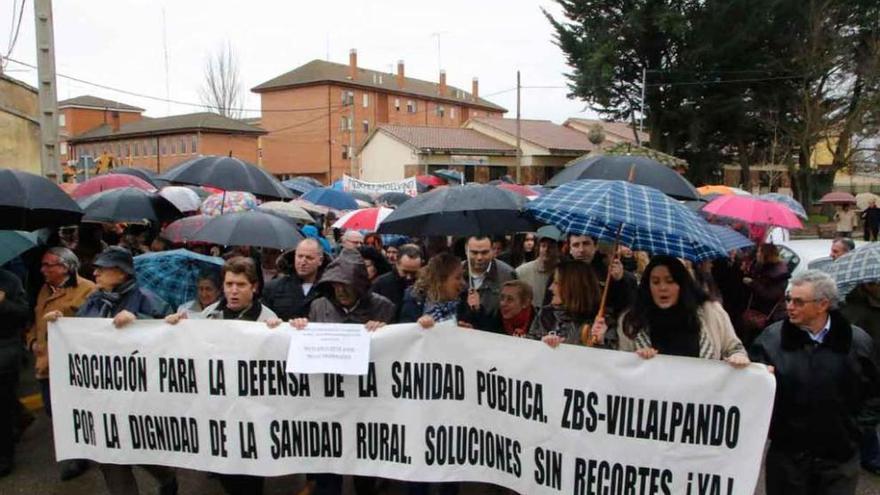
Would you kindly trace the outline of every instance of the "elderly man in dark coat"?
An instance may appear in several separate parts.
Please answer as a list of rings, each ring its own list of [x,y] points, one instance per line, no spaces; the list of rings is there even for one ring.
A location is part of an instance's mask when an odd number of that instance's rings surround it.
[[[836,283],[828,274],[817,270],[808,270],[792,279],[786,302],[787,317],[765,329],[755,341],[751,349],[752,360],[767,364],[777,379],[776,399],[770,429],[770,445],[766,458],[766,490],[768,495],[826,494],[831,495],[855,495],[859,471],[859,447],[865,430],[876,426],[880,412],[880,374],[874,360],[872,339],[864,330],[853,325],[836,309],[838,294]]]

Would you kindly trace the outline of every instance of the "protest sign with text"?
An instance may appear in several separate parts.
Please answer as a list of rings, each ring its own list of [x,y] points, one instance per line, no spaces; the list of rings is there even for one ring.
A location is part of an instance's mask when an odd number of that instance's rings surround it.
[[[774,398],[774,379],[762,365],[736,370],[721,362],[660,356],[646,361],[631,353],[562,345],[555,350],[539,342],[441,325],[427,332],[412,324],[385,327],[372,334],[369,371],[363,376],[287,374],[285,361],[292,327],[269,330],[264,324],[235,321],[184,320],[174,327],[159,321],[138,321],[121,331],[113,328],[110,320],[63,318],[50,326],[51,391],[57,459],[86,458],[101,462],[169,465],[214,472],[272,476],[308,472],[331,472],[423,481],[477,481],[499,484],[522,493],[621,494],[686,494],[751,495],[756,484]]]

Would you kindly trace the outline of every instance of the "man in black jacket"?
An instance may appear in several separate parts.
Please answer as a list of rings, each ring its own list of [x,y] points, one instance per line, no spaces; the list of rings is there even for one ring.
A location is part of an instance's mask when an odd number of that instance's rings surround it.
[[[293,269],[267,283],[262,294],[262,302],[279,316],[284,322],[293,318],[308,317],[311,302],[319,296],[316,287],[319,281],[321,269],[324,263],[324,253],[317,239],[306,238],[297,245],[293,262]]]
[[[18,383],[22,349],[22,333],[28,322],[30,311],[26,295],[19,279],[9,271],[0,269],[0,477],[8,475],[13,468],[14,446],[14,430],[18,407],[16,389]]]
[[[371,288],[372,292],[383,296],[390,300],[395,306],[395,322],[399,319],[405,291],[415,282],[423,263],[421,250],[415,244],[406,244],[398,248],[397,260],[394,269],[378,277],[373,283]]]
[[[874,360],[871,337],[863,330],[850,324],[836,308],[838,293],[835,281],[823,271],[809,270],[791,279],[790,291],[786,296],[787,317],[765,329],[753,344],[750,355],[753,361],[766,363],[777,378],[776,398],[769,434],[771,442],[766,458],[766,491],[768,495],[789,495],[808,494],[855,495],[859,471],[859,445],[864,429],[876,427],[880,413],[880,373]]]

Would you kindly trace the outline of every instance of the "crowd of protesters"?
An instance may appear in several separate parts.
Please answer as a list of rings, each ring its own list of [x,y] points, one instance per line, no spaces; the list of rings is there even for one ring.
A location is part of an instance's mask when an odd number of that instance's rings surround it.
[[[314,226],[302,229],[306,237],[294,250],[280,254],[240,247],[224,253],[218,246],[186,246],[192,250],[224,256],[222,273],[200,275],[194,300],[174,309],[137,283],[133,255],[174,247],[144,229],[117,230],[85,225],[78,229],[62,228],[40,255],[28,254],[6,265],[0,275],[0,475],[12,471],[15,438],[27,416],[15,395],[24,352],[30,352],[47,414],[51,414],[49,391],[47,324],[61,317],[105,317],[121,328],[138,319],[163,318],[172,325],[184,318],[234,319],[264,322],[269,330],[285,323],[302,330],[311,322],[360,324],[375,332],[390,323],[416,322],[423,332],[446,320],[464,328],[541,341],[554,348],[564,344],[615,349],[650,359],[658,354],[724,361],[739,369],[753,361],[765,363],[778,379],[766,466],[768,494],[853,493],[860,467],[880,474],[880,446],[875,428],[880,418],[880,348],[872,342],[880,336],[880,287],[864,283],[842,300],[832,279],[820,270],[808,270],[792,277],[776,246],[763,244],[754,252],[732,252],[730,258],[694,265],[676,258],[611,248],[586,235],[564,235],[553,227],[508,237],[428,238],[383,241],[382,236],[351,231],[325,236]],[[114,495],[139,493],[131,466],[100,464],[108,491]],[[240,475],[215,475],[228,494],[262,494],[263,478]],[[307,490],[314,494],[341,494],[342,475],[311,474]],[[177,493],[174,469],[143,465],[158,480],[161,494]],[[89,468],[88,461],[63,461],[58,467],[61,480],[74,478]],[[377,493],[384,481],[356,476],[354,486],[359,495]],[[408,483],[408,493],[429,493],[430,483]],[[846,238],[834,241],[832,255],[847,248]],[[457,493],[457,484],[442,484],[440,493]]]

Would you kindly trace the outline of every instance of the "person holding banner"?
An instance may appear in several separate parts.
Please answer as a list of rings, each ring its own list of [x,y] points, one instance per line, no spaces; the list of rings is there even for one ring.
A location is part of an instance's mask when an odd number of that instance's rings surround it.
[[[787,317],[765,329],[758,337],[750,350],[754,360],[768,365],[777,378],[776,398],[769,432],[770,446],[766,455],[766,495],[790,495],[809,494],[854,495],[857,489],[859,470],[859,447],[864,431],[875,427],[880,419],[880,371],[873,355],[873,341],[868,333],[849,322],[837,308],[840,297],[836,283],[827,273],[817,270],[808,270],[793,277],[785,301]]]
[[[46,415],[52,417],[49,381],[48,332],[46,314],[58,311],[65,316],[74,316],[87,299],[96,289],[94,283],[78,275],[79,261],[75,254],[69,249],[64,247],[54,247],[47,250],[41,261],[41,271],[45,281],[38,294],[34,310],[34,322],[27,334],[27,346],[34,353],[36,377],[40,388]],[[88,463],[83,460],[64,460],[59,463],[61,481],[66,481],[74,478],[87,471]]]
[[[117,328],[123,328],[138,319],[163,318],[163,305],[138,286],[131,253],[126,249],[114,246],[106,249],[93,260],[94,274],[97,290],[91,294],[76,314],[77,317],[112,318],[113,325]],[[99,464],[109,493],[113,495],[137,495],[139,490],[131,465]],[[177,493],[177,479],[174,469],[162,466],[143,466],[160,484],[160,495],[172,495]],[[61,311],[56,310],[48,313],[44,317],[47,322],[53,322],[64,315]]]
[[[725,360],[736,368],[743,368],[750,364],[746,351],[735,332],[729,317],[720,304],[709,299],[696,283],[682,262],[677,258],[666,256],[654,256],[646,268],[632,309],[623,315],[619,324],[619,350],[635,352],[646,360],[658,354]]]
[[[351,249],[343,249],[337,258],[328,266],[319,283],[319,288],[324,290],[327,295],[312,302],[309,318],[297,318],[290,321],[293,327],[300,330],[305,329],[310,321],[318,323],[335,323],[364,324],[368,331],[374,331],[392,321],[396,315],[393,303],[383,296],[371,292],[365,263],[358,251]],[[326,472],[308,477],[315,484],[311,495],[337,495],[342,493],[343,476]],[[359,476],[354,477],[356,493],[362,495],[375,493],[375,478]]]
[[[199,316],[208,319],[256,321],[265,322],[271,328],[277,327],[281,322],[272,310],[261,304],[257,295],[259,279],[257,266],[252,258],[237,256],[226,261],[222,269],[221,276],[223,283],[223,298],[207,307]],[[261,495],[263,491],[263,477],[243,475],[217,474],[217,478],[228,495]],[[186,311],[166,316],[165,321],[173,325],[187,317]]]
[[[416,322],[425,329],[432,328],[436,323],[451,320],[455,320],[467,327],[471,325],[462,321],[466,313],[465,305],[462,301],[462,294],[466,289],[463,274],[464,270],[459,259],[450,253],[441,253],[430,259],[428,263],[420,272],[416,281],[412,287],[406,289],[400,313],[400,322]],[[478,296],[473,292],[468,295],[472,301]]]
[[[561,343],[607,347],[612,339],[606,343],[607,325],[604,318],[596,319],[601,296],[598,280],[590,266],[579,261],[565,260],[556,267],[550,287],[551,303],[540,309],[528,332],[528,337],[537,340],[541,340],[551,347],[556,347]]]

